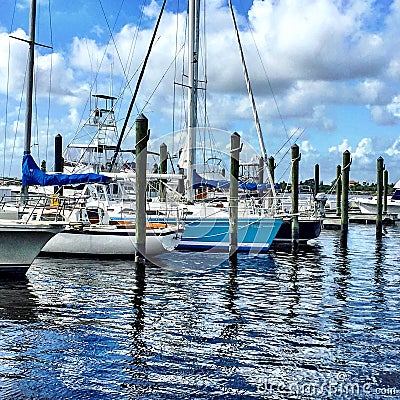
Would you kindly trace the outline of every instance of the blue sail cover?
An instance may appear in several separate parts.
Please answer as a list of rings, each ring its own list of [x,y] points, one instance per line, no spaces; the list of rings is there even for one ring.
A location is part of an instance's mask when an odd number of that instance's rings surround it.
[[[271,186],[270,184],[266,184],[264,183],[258,184],[254,182],[246,182],[240,181],[239,184],[239,188],[241,189],[253,191],[257,190],[260,191],[264,191],[271,188]],[[280,185],[277,183],[275,183],[274,186],[275,189],[280,189]]]
[[[264,191],[271,188],[271,186],[270,184],[262,183],[261,184],[257,184],[257,190],[262,191]],[[275,183],[274,186],[275,189],[278,190],[280,189],[280,187],[279,183]]]
[[[239,184],[239,188],[242,189],[248,190],[252,191],[257,190],[257,183],[253,182],[246,182],[240,181]]]
[[[59,173],[55,174],[46,174],[45,172],[41,171],[30,154],[25,154],[23,158],[22,171],[22,185],[27,186],[37,185],[44,186],[59,186],[76,184],[87,183],[107,183],[111,178],[98,174],[91,173],[83,174],[72,174],[68,175]]]
[[[193,189],[196,189],[200,187],[216,188],[227,189],[229,188],[229,181],[225,180],[220,180],[206,179],[202,177],[198,174],[196,170],[194,170],[193,173]]]

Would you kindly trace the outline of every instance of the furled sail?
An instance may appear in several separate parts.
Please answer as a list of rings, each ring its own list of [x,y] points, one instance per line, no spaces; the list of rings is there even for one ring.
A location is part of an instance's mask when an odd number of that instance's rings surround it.
[[[100,174],[91,173],[83,174],[63,174],[59,173],[51,174],[47,174],[39,168],[30,154],[26,154],[23,158],[22,171],[22,186],[29,186],[35,185],[46,186],[59,186],[76,184],[87,183],[107,183],[112,179]]]

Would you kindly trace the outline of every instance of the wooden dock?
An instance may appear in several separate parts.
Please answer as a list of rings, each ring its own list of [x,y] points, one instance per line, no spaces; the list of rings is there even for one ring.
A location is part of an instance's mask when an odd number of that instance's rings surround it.
[[[376,214],[368,214],[362,213],[358,211],[350,211],[348,215],[349,220],[349,224],[376,224]],[[325,217],[323,221],[323,228],[330,230],[337,230],[341,229],[341,217],[332,212],[327,212]],[[382,214],[382,224],[388,226],[395,225],[398,219],[396,214]]]

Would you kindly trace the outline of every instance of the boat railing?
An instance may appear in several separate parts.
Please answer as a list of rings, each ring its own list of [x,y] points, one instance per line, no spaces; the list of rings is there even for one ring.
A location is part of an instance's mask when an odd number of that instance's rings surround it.
[[[248,213],[256,215],[293,215],[292,210],[292,200],[290,195],[280,194],[274,198],[271,196],[266,195],[262,197],[243,195],[241,200]],[[325,211],[326,197],[315,197],[312,195],[302,195],[298,201],[298,211],[296,215],[306,218],[323,218],[325,215]]]

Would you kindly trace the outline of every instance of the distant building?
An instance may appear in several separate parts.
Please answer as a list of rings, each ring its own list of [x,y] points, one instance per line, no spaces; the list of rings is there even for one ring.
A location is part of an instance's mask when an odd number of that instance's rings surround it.
[[[359,182],[354,180],[349,180],[349,185],[359,185]]]

